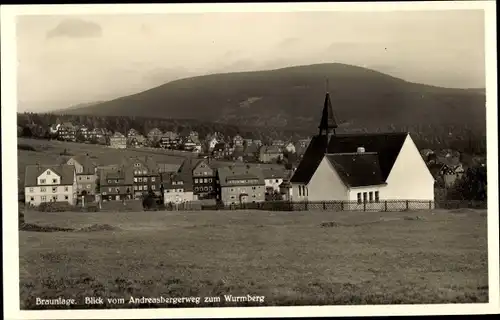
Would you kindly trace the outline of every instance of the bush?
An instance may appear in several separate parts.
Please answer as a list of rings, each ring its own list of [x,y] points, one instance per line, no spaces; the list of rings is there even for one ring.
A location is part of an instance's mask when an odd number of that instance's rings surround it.
[[[26,144],[18,144],[17,146],[18,150],[35,151],[37,151],[34,147]]]
[[[76,207],[69,204],[70,203],[64,202],[45,202],[47,203],[42,203],[37,207],[38,211],[45,212],[60,212],[71,211],[75,211]]]

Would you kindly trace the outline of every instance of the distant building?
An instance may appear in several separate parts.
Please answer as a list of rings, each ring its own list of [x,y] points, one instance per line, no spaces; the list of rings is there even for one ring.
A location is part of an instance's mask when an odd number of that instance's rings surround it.
[[[219,142],[219,141],[216,136],[211,136],[207,141],[207,149],[210,154],[213,150],[214,150],[216,146]]]
[[[259,157],[259,148],[258,146],[254,144],[249,144],[251,145],[246,146],[244,150],[244,158],[249,161],[256,161]]]
[[[292,201],[353,201],[349,204],[350,209],[359,210],[366,206],[373,210],[383,210],[383,200],[417,200],[434,204],[434,180],[409,134],[405,132],[399,133],[353,134],[336,135],[337,122],[334,117],[329,94],[327,93],[325,99],[322,116],[319,127],[319,134],[313,138],[301,162],[291,178],[292,190]],[[401,206],[400,203],[389,202],[388,206]],[[415,205],[412,201],[409,208]],[[421,208],[421,203],[416,206]]]
[[[81,155],[79,156],[74,156],[68,159],[66,162],[67,165],[71,165],[75,167],[77,183],[77,195],[93,195],[96,193],[97,171],[97,165],[91,160],[89,156],[85,155]]]
[[[106,136],[106,132],[103,129],[99,128],[95,128],[89,131],[89,139],[92,140],[98,140],[105,137]]]
[[[77,128],[70,122],[66,122],[62,124],[57,128],[58,132],[57,132],[59,140],[70,141],[76,141],[76,136]]]
[[[245,148],[249,146],[254,144],[254,140],[252,139],[251,139],[245,138],[247,139],[242,139],[244,140],[243,145]]]
[[[271,145],[273,146],[261,146],[259,150],[259,161],[265,163],[269,163],[284,159],[283,158],[283,153],[279,147],[277,146]]]
[[[296,153],[296,149],[294,144],[291,142],[290,142],[286,144],[284,148],[287,151],[285,152],[292,153]]]
[[[278,140],[273,140],[271,144],[273,146],[280,147],[278,148],[283,148],[285,146],[285,142],[283,140],[277,139]]]
[[[66,202],[72,205],[76,204],[77,192],[77,184],[75,167],[71,165],[27,165],[25,172],[25,200],[26,204],[37,206],[42,203],[51,202]]]
[[[284,180],[286,176],[286,174],[284,170],[273,169],[271,168],[269,169],[263,169],[262,172],[264,179],[265,183],[266,193],[271,194],[275,192],[279,192],[280,190],[280,185]]]
[[[154,144],[160,141],[160,140],[163,135],[162,131],[160,129],[156,128],[154,128],[147,133],[147,139],[153,144]]]
[[[134,157],[126,160],[125,167],[133,172],[133,199],[141,199],[151,191],[157,196],[160,197],[161,195],[161,182],[160,175],[158,171],[158,166],[154,159],[149,156],[143,157]]]
[[[244,139],[238,134],[234,136],[232,141],[233,143],[233,147],[235,148],[239,147],[243,147],[244,141]]]
[[[111,166],[99,170],[99,175],[101,199],[104,201],[119,201],[131,199],[133,198],[133,173],[131,169],[124,166]]]
[[[174,173],[178,171],[181,165],[180,163],[173,163],[157,162],[157,166],[158,172],[159,174],[164,173]]]
[[[172,150],[175,150],[180,148],[182,141],[182,140],[177,133],[170,131],[166,131],[161,137],[159,142],[161,148]]]
[[[233,149],[228,143],[220,142],[221,143],[217,143],[213,151],[212,152],[213,158],[218,159],[223,159],[228,158],[232,155],[233,151]]]
[[[146,143],[146,139],[143,135],[139,134],[135,135],[134,135],[127,138],[128,142],[128,145],[135,148],[144,146]]]
[[[109,143],[111,148],[124,149],[127,147],[127,139],[123,134],[119,132],[115,132],[109,139]]]
[[[77,128],[77,132],[76,135],[82,137],[84,141],[86,141],[90,140],[91,136],[90,134],[90,130],[85,126],[81,126]],[[76,136],[75,139],[76,141]]]
[[[193,192],[193,181],[192,170],[189,158],[183,162],[178,172],[174,173],[164,173],[161,175],[162,181],[162,185],[164,201],[165,204],[178,204],[193,201],[197,199]]]
[[[247,165],[242,165],[240,166],[236,166],[222,167],[217,170],[217,177],[220,189],[219,192],[219,198],[225,205],[230,205],[261,202],[265,201],[265,186],[264,179],[260,170],[251,167]]]
[[[127,132],[127,138],[129,138],[129,139],[139,135],[140,134],[136,129],[132,128]]]
[[[254,139],[256,140],[253,140],[253,144],[257,146],[258,148],[262,146],[263,145],[262,140],[258,139]]]
[[[192,170],[193,182],[193,190],[195,195],[200,199],[215,199],[217,195],[216,190],[217,190],[216,179],[216,171],[210,166],[208,161],[203,159],[204,160],[194,160],[193,171]]]

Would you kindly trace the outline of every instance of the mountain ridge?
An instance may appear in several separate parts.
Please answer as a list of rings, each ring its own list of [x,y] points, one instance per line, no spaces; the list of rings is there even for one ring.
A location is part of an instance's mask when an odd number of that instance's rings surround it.
[[[362,126],[366,127],[393,124],[403,125],[410,124],[466,124],[481,128],[486,126],[485,91],[479,88],[447,88],[411,82],[373,70],[357,66],[327,63],[302,66],[297,66],[261,71],[231,72],[196,76],[175,80],[141,92],[78,108],[57,110],[61,113],[80,115],[86,114],[99,115],[150,116],[168,119],[203,119],[210,122],[250,126],[268,126],[309,129],[316,127],[325,92],[328,88],[339,122],[346,126]],[[329,88],[325,87],[328,78]]]

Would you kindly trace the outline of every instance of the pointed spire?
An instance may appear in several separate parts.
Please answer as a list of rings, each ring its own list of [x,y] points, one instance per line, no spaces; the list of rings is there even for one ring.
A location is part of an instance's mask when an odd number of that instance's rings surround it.
[[[338,126],[333,113],[333,110],[329,93],[327,91],[325,98],[324,105],[321,118],[319,127],[318,127],[320,131],[320,136],[324,130],[325,134],[331,133],[331,132],[333,128],[333,132]]]

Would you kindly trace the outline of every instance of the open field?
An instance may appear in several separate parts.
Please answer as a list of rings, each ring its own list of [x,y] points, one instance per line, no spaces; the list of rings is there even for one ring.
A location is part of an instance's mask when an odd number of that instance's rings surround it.
[[[264,303],[253,302],[249,305],[315,305],[488,302],[486,211],[473,210],[393,213],[365,212],[275,212],[235,211],[105,213],[53,213],[25,212],[26,223],[75,229],[67,232],[42,232],[20,231],[20,288],[22,309],[48,308],[35,305],[36,298],[74,298],[77,304],[72,308],[132,308],[152,306],[166,307],[175,305],[158,304],[140,305],[127,303],[131,297],[221,297],[223,301],[213,304],[201,302],[198,306],[242,306],[246,303],[224,302],[224,294],[265,296]],[[85,297],[104,297],[104,305],[82,305]],[[108,304],[106,298],[125,298],[125,304]],[[82,228],[95,225],[94,231]],[[189,303],[174,306],[197,306]],[[63,305],[50,308],[68,308]]]

